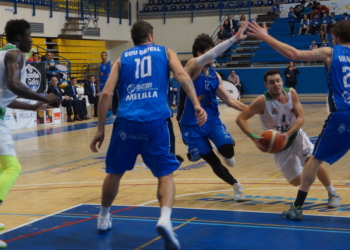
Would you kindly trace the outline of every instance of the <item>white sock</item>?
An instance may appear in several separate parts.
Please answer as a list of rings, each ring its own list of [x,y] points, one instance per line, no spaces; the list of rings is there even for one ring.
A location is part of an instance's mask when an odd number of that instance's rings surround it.
[[[172,210],[170,207],[164,206],[165,207],[161,207],[161,215],[159,219],[159,221],[170,221],[170,218]]]
[[[335,194],[336,193],[332,184],[329,186],[325,186],[325,187],[328,192],[328,194]]]
[[[101,204],[100,214],[98,215],[102,217],[107,217],[109,213],[110,209],[110,207],[106,207],[108,208],[102,206]]]

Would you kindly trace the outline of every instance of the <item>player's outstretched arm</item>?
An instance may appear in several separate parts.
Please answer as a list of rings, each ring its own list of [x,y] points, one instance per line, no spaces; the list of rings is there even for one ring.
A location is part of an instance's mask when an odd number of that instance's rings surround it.
[[[23,54],[18,50],[11,50],[7,52],[4,60],[6,69],[6,73],[8,78],[8,87],[12,92],[20,97],[33,100],[41,101],[47,103],[53,104],[54,103],[59,104],[61,100],[59,97],[54,94],[50,94],[46,96],[43,96],[33,91],[26,86],[26,84],[21,82],[21,70],[24,64]]]
[[[287,138],[284,139],[289,140],[287,139],[303,126],[305,120],[304,119],[304,113],[303,108],[299,100],[297,92],[293,89],[291,89],[292,98],[293,102],[293,108],[291,112],[296,116],[296,119],[294,123],[290,129],[286,132],[282,134]]]
[[[30,104],[23,102],[15,100],[10,104],[9,103],[8,107],[13,109],[30,110],[37,111],[41,110],[45,110],[50,107],[46,105],[46,104],[42,102],[38,102],[34,104]]]
[[[318,49],[312,50],[298,50],[293,47],[281,42],[269,35],[267,31],[266,25],[264,22],[261,28],[255,21],[249,23],[248,28],[248,34],[253,36],[259,40],[262,40],[271,46],[275,50],[282,55],[292,60],[307,61],[324,61],[329,66],[332,54],[332,49],[329,47],[323,47]]]
[[[196,92],[192,81],[190,77],[186,71],[185,71],[180,62],[175,52],[168,48],[169,64],[170,68],[174,75],[175,80],[177,80],[188,96],[192,102],[196,113],[197,121],[197,122],[199,126],[204,125],[207,119],[207,115],[205,111],[200,105],[199,101],[198,101]]]
[[[263,114],[265,106],[264,97],[260,96],[254,100],[251,105],[247,106],[241,113],[237,118],[236,121],[237,124],[246,135],[253,140],[256,145],[261,151],[266,152],[267,152],[267,147],[264,147],[260,142],[261,138],[257,136],[253,133],[249,127],[247,120],[254,116],[255,115],[259,114]]]
[[[91,147],[92,152],[98,152],[98,150],[96,146],[98,142],[98,148],[100,148],[104,140],[105,124],[105,122],[109,108],[114,92],[115,89],[119,79],[120,62],[120,58],[118,58],[113,67],[107,81],[105,86],[99,98],[98,111],[99,116],[98,117],[98,130],[96,134],[90,144],[90,149]]]
[[[243,103],[237,100],[233,99],[226,89],[225,88],[222,82],[222,80],[219,74],[217,74],[218,77],[220,82],[218,87],[216,91],[216,95],[229,107],[240,111],[244,110],[247,106]]]

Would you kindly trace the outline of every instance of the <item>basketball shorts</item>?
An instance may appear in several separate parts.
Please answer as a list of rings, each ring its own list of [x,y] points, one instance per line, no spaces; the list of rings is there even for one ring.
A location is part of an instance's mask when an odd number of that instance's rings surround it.
[[[235,145],[235,143],[231,136],[227,131],[225,126],[220,119],[216,119],[208,123],[208,122],[202,126],[194,125],[193,126],[181,125],[182,134],[183,140],[187,143],[189,150],[190,155],[194,158],[199,155],[205,155],[209,153],[212,149],[210,142],[211,140],[217,148],[221,147],[222,145],[231,144]]]
[[[314,146],[305,132],[301,128],[298,134],[291,146],[285,150],[274,154],[275,161],[278,167],[288,182],[292,181],[302,173],[302,166],[304,166],[306,161],[312,154]]]
[[[316,142],[314,151],[313,153],[315,158],[326,162],[330,164],[334,163],[344,156],[350,148],[350,111],[343,110],[341,111],[337,111],[330,114],[325,122],[323,129]]]
[[[168,175],[177,170],[180,165],[175,156],[170,151],[170,139],[168,127],[165,119],[151,122],[140,122],[132,121],[121,118],[116,118],[114,125],[112,135],[106,158],[106,173],[121,174],[128,170],[133,170],[137,157],[140,153],[144,162],[151,171],[155,177],[160,177]]]
[[[103,90],[105,85],[107,81],[108,80],[100,80],[100,86],[99,84],[100,90],[101,93],[102,91]]]
[[[12,137],[10,129],[7,127],[4,120],[0,119],[0,155],[16,156],[16,152],[14,146]]]

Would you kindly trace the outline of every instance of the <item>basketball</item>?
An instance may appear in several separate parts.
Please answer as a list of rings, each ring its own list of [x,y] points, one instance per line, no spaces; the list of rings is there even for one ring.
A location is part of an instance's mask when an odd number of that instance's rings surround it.
[[[268,151],[266,152],[273,154],[278,152],[283,149],[285,145],[285,141],[284,137],[282,137],[281,133],[275,130],[266,130],[261,136],[262,138],[260,143],[268,148]]]

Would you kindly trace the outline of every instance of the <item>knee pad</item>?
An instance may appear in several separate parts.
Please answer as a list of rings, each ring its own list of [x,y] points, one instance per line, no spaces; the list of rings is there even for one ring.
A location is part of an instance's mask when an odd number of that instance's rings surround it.
[[[220,146],[218,149],[219,153],[224,157],[228,159],[231,159],[234,155],[234,145],[232,144],[227,144]]]

